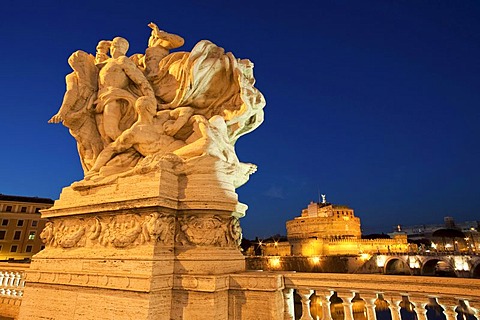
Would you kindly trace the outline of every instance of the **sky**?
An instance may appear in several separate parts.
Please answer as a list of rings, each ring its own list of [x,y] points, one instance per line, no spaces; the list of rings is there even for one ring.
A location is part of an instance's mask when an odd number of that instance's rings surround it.
[[[122,36],[130,41],[129,54],[144,52],[150,33],[149,22],[156,22],[162,29],[185,37],[185,45],[175,51],[190,51],[199,40],[207,39],[240,58],[247,58],[255,63],[256,86],[266,98],[265,121],[257,130],[238,139],[236,150],[241,161],[258,164],[258,170],[245,185],[237,189],[239,200],[249,206],[246,217],[241,220],[244,236],[248,239],[286,233],[285,222],[297,216],[312,201],[319,201],[319,194],[326,194],[328,202],[350,206],[360,218],[364,233],[390,232],[395,225],[442,223],[444,216],[452,216],[457,221],[480,220],[480,2],[476,0],[448,1],[323,0],[299,1],[260,0],[232,1],[215,0],[139,1],[20,1],[3,0],[0,15],[0,96],[1,120],[0,194],[58,198],[62,188],[83,178],[74,140],[63,125],[47,124],[48,119],[59,109],[65,90],[65,76],[72,71],[66,62],[70,54],[80,49],[94,54],[98,40]]]

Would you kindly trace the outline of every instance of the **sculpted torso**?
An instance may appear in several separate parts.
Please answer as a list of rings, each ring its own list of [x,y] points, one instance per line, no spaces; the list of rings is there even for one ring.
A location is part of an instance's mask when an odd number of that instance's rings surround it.
[[[125,57],[121,57],[116,59],[111,58],[100,71],[99,78],[99,88],[109,87],[122,88],[126,88],[129,84],[129,79],[125,72],[125,65],[132,61],[130,61]],[[135,67],[133,64],[132,62],[132,66]]]

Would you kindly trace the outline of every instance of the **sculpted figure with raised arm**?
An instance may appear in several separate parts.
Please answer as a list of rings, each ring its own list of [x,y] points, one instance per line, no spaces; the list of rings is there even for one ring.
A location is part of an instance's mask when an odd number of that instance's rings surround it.
[[[153,90],[150,84],[144,75],[130,59],[125,55],[129,47],[129,43],[125,38],[117,37],[112,40],[110,50],[111,56],[99,72],[99,89],[97,102],[96,112],[102,115],[97,117],[100,132],[104,141],[108,143],[113,141],[119,137],[121,133],[133,125],[137,117],[133,107],[135,100],[140,96],[147,96],[154,97]]]

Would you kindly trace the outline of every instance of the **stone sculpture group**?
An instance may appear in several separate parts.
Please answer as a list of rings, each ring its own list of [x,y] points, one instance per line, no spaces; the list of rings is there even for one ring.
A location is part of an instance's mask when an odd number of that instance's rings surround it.
[[[129,44],[125,38],[117,37],[110,41],[104,39],[98,43],[95,56],[80,50],[73,53],[68,60],[73,70],[66,78],[66,92],[60,109],[48,122],[53,123],[63,122],[77,142],[78,151],[85,176],[85,180],[72,184],[73,189],[88,188],[95,185],[108,183],[121,176],[142,174],[158,169],[160,160],[170,161],[186,170],[193,171],[213,167],[235,177],[234,187],[242,186],[256,169],[256,165],[239,162],[233,146],[239,137],[253,130],[262,123],[265,101],[261,93],[254,87],[253,65],[248,59],[238,59],[206,39],[197,43],[191,52],[168,52],[183,45],[184,38],[159,29],[156,24],[150,22],[151,33],[145,53],[126,56]]]
[[[162,31],[151,22],[152,30],[145,53],[127,56],[128,41],[120,37],[98,42],[95,56],[83,51],[75,51],[68,60],[73,70],[66,78],[67,89],[61,107],[49,122],[64,124],[75,139],[85,178],[64,188],[52,207],[42,211],[42,218],[48,219],[40,237],[47,247],[33,257],[27,276],[29,284],[24,293],[19,319],[174,319],[283,319],[283,285],[278,276],[270,277],[268,281],[257,282],[256,275],[245,274],[245,259],[240,250],[242,231],[239,219],[245,215],[248,206],[239,202],[235,188],[245,183],[256,169],[256,165],[239,162],[234,146],[238,138],[259,126],[263,120],[264,97],[254,86],[253,65],[249,60],[236,58],[211,42],[204,40],[195,45],[191,52],[169,52],[183,45],[183,37]],[[274,301],[259,309],[257,301]]]

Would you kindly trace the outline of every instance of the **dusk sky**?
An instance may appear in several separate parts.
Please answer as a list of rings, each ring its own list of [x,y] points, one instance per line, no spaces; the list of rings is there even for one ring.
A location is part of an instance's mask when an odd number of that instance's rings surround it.
[[[326,194],[329,202],[350,206],[361,219],[363,233],[388,232],[396,225],[443,223],[443,216],[452,216],[457,221],[480,220],[480,0],[446,1],[364,1],[353,0],[283,1],[260,0],[252,1],[199,0],[183,1],[20,1],[3,0],[0,15],[0,89],[1,123],[0,193],[57,199],[63,187],[83,178],[75,142],[65,127],[46,123],[60,107],[65,89],[65,76],[72,71],[66,61],[72,52],[80,49],[94,54],[98,40],[122,36],[130,41],[129,55],[144,52],[151,31],[147,24],[152,21],[166,31],[178,34],[185,38],[185,46],[174,51],[190,51],[199,40],[208,39],[238,57],[254,61],[256,86],[266,98],[265,122],[255,131],[239,139],[235,147],[240,161],[256,163],[259,170],[238,190],[239,200],[249,206],[246,217],[241,220],[245,238],[266,237],[277,233],[286,235],[285,222],[300,214],[310,201],[318,201],[320,193]]]

